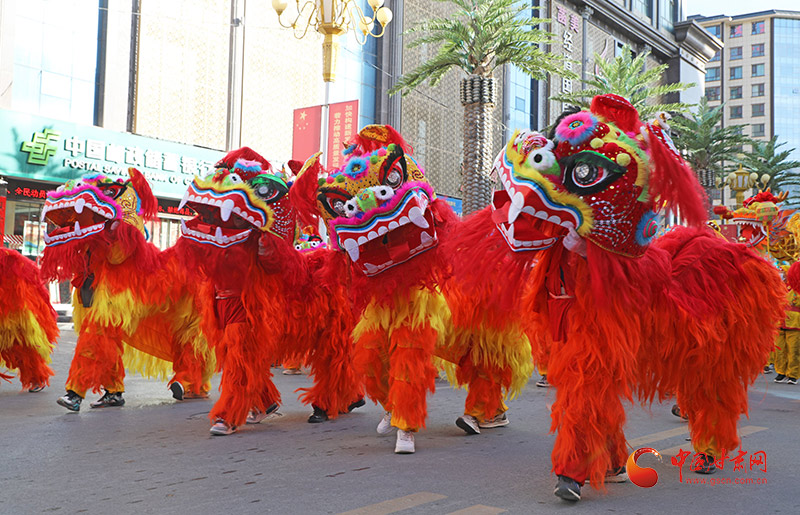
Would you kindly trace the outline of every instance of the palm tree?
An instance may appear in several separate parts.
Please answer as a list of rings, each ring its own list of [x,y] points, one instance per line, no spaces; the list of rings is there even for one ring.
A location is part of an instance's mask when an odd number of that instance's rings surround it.
[[[710,107],[706,98],[702,97],[696,111],[676,116],[670,120],[675,145],[698,176],[701,184],[707,191],[715,187],[717,179],[736,169],[736,157],[742,150],[743,145],[755,143],[751,139],[743,135],[742,126],[732,125],[723,128],[721,124],[724,112],[724,104],[714,107]]]
[[[738,160],[744,168],[756,173],[761,177],[766,176],[770,178],[765,185],[785,192],[789,186],[800,186],[800,173],[795,169],[800,168],[800,161],[788,160],[795,149],[784,150],[779,152],[778,149],[786,144],[786,142],[778,143],[778,136],[774,136],[768,141],[752,141],[753,151],[749,154],[743,154]]]
[[[634,58],[630,47],[626,45],[622,49],[621,54],[612,60],[607,60],[595,53],[594,57],[598,70],[592,79],[583,81],[585,86],[583,90],[554,96],[550,99],[587,108],[593,96],[611,93],[619,95],[629,100],[639,112],[641,118],[645,119],[661,111],[684,112],[692,106],[684,103],[653,103],[653,100],[669,93],[679,92],[694,86],[694,84],[675,83],[669,84],[659,84],[668,65],[662,64],[646,70],[646,59],[650,52],[642,52]]]
[[[463,167],[464,215],[485,207],[490,202],[491,186],[490,173],[493,159],[491,113],[495,103],[496,88],[493,73],[495,69],[507,63],[514,64],[531,77],[542,80],[550,73],[574,77],[561,67],[565,57],[545,52],[540,45],[554,43],[553,35],[536,27],[549,21],[530,16],[530,3],[517,0],[436,0],[453,4],[454,12],[446,17],[429,19],[403,33],[421,35],[405,45],[412,48],[425,44],[439,45],[438,53],[415,69],[401,76],[390,92],[408,94],[425,81],[435,87],[449,70],[462,69],[468,75],[460,83],[460,97],[464,110],[463,147]]]

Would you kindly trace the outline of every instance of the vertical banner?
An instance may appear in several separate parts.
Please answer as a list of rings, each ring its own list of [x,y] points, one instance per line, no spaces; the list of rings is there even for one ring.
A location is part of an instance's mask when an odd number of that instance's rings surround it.
[[[313,106],[294,110],[293,136],[292,153],[292,159],[304,162],[312,155],[320,150],[321,120],[322,106]]]
[[[331,169],[340,167],[344,161],[344,157],[342,153],[343,147],[342,143],[349,141],[358,130],[358,100],[330,104],[328,137],[327,160],[328,168]]]
[[[4,235],[5,222],[6,208],[6,196],[0,196],[0,245],[3,245]]]

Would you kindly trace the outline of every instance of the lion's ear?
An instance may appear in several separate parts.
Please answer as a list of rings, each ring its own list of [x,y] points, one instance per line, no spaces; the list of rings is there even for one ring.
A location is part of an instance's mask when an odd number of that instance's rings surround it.
[[[319,173],[323,170],[319,158],[322,152],[317,152],[306,161],[298,173],[294,182],[289,191],[290,200],[293,206],[297,211],[302,223],[312,225],[316,225],[318,216],[317,213],[316,194],[319,184]]]
[[[146,220],[156,219],[157,215],[158,206],[156,198],[153,194],[149,184],[143,174],[135,168],[132,167],[128,169],[131,185],[136,192],[139,199],[140,205],[139,210],[136,212]]]

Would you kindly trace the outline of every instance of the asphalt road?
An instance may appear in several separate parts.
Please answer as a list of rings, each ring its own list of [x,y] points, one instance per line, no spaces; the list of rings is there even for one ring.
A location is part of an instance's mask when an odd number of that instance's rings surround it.
[[[644,489],[631,483],[611,484],[605,494],[584,486],[583,500],[573,506],[552,496],[555,480],[550,471],[550,453],[553,442],[547,405],[553,401],[554,391],[530,386],[521,397],[511,402],[510,425],[469,437],[453,424],[463,408],[465,393],[439,380],[435,395],[429,397],[428,427],[418,435],[416,455],[394,455],[394,435],[380,436],[374,430],[383,412],[371,402],[353,413],[323,424],[307,424],[310,409],[298,403],[294,390],[309,383],[305,376],[283,376],[277,369],[275,378],[284,400],[279,416],[226,437],[209,436],[207,414],[217,393],[208,401],[174,402],[164,383],[133,376],[127,379],[125,407],[91,410],[86,403],[80,414],[70,413],[55,403],[62,390],[75,342],[75,333],[65,329],[55,355],[53,386],[35,394],[19,391],[19,383],[0,383],[0,514],[73,513],[110,514],[345,513],[371,515],[395,513],[483,515],[499,513],[560,513],[691,514],[800,513],[800,484],[798,480],[800,391],[797,386],[772,384],[772,375],[760,379],[752,390],[750,418],[740,421],[746,465],[751,452],[765,451],[768,471],[733,471],[731,465],[711,476],[698,476],[684,468],[682,483],[669,458],[680,448],[690,449],[686,424],[669,413],[670,404],[629,408],[626,434],[633,447],[651,446],[665,454],[663,463],[647,454],[638,462],[659,472],[658,484]],[[690,482],[705,478],[705,485]]]

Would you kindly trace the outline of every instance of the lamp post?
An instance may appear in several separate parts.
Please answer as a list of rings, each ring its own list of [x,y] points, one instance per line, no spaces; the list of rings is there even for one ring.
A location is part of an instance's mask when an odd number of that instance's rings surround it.
[[[339,36],[353,28],[357,43],[364,45],[369,37],[379,38],[384,35],[386,27],[392,20],[392,11],[387,7],[383,6],[384,0],[366,0],[373,11],[372,17],[366,17],[356,0],[304,0],[294,0],[296,13],[291,23],[285,24],[281,17],[289,5],[288,0],[272,0],[272,6],[278,16],[279,25],[293,29],[293,35],[298,39],[305,37],[310,28],[323,35],[323,79],[325,84],[320,146],[324,153],[327,149],[328,139],[330,92],[331,84],[336,80],[336,72],[340,50]],[[328,161],[327,155],[323,153],[322,165],[326,165]],[[376,20],[380,26],[380,32],[374,32]]]
[[[758,174],[754,172],[749,172],[743,169],[743,166],[740,164],[737,170],[728,174],[723,181],[719,181],[723,185],[727,185],[731,190],[735,192],[736,206],[735,210],[743,207],[744,197],[744,193],[759,184]],[[770,177],[765,174],[761,179],[762,186],[765,186]]]

